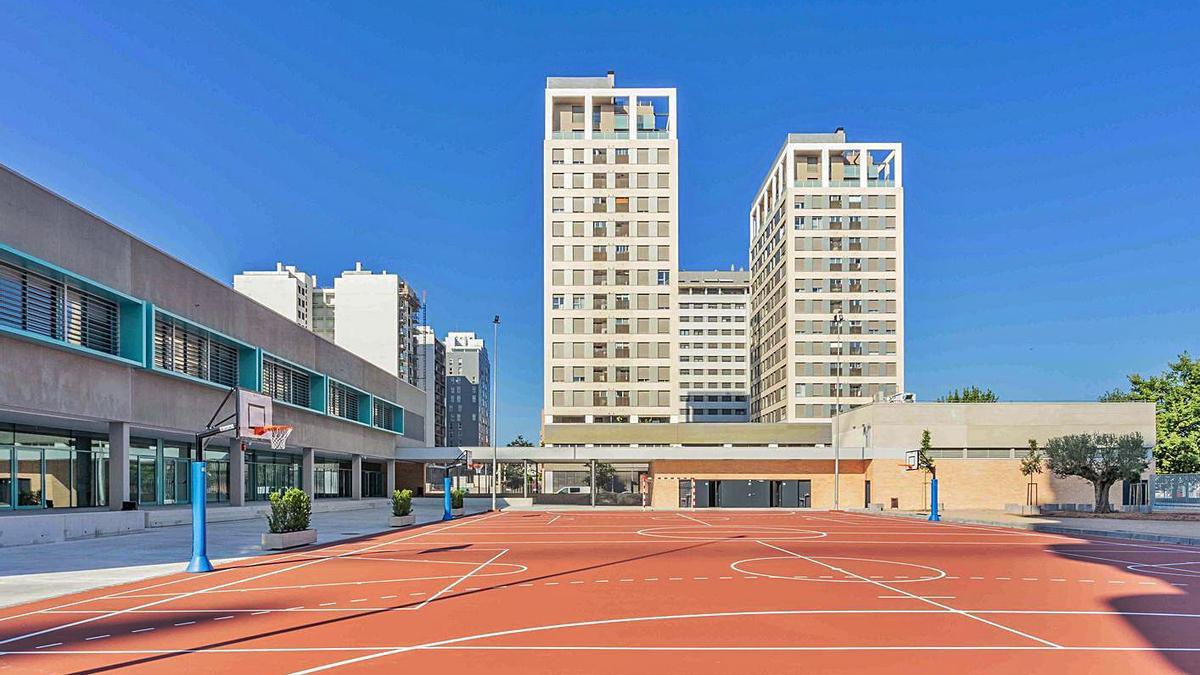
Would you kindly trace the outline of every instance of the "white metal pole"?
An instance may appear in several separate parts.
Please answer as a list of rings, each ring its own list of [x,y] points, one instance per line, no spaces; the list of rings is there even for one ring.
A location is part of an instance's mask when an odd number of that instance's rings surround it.
[[[839,440],[840,414],[840,393],[842,353],[844,349],[844,342],[842,338],[842,324],[845,319],[839,310],[834,316],[834,323],[838,337],[838,349],[836,363],[837,370],[836,375],[835,408],[832,429],[835,466],[834,499],[834,510],[840,510],[840,444]]]
[[[493,338],[493,351],[491,377],[491,386],[492,412],[490,423],[493,455],[492,459],[491,502],[491,510],[495,511],[497,507],[498,454],[497,442],[498,430],[498,400],[497,396],[498,380],[498,330],[500,323],[500,315],[495,315],[493,322],[494,333]]]

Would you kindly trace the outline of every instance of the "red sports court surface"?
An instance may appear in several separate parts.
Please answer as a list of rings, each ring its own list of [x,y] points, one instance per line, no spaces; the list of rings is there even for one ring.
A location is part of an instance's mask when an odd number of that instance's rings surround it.
[[[701,511],[689,512],[504,512],[380,534],[341,544],[251,560],[205,575],[178,575],[0,610],[0,672],[125,671],[256,672],[481,669],[491,672],[761,672],[766,669],[828,672],[969,670],[973,672],[1200,672],[1200,549],[833,512]]]

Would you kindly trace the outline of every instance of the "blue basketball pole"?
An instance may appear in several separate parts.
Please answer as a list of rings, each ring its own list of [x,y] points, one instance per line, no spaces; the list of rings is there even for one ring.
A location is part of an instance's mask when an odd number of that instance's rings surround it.
[[[214,569],[207,556],[206,547],[206,463],[202,461],[192,461],[190,479],[193,533],[192,556],[186,571],[192,573],[200,573],[209,572]]]
[[[444,478],[443,482],[444,492],[444,511],[442,520],[447,521],[453,519],[452,512],[451,487],[451,479],[447,471],[447,474]]]
[[[940,521],[940,518],[938,510],[938,481],[936,477],[931,480],[930,486],[931,488],[931,495],[932,505],[930,514],[927,520],[936,522]]]

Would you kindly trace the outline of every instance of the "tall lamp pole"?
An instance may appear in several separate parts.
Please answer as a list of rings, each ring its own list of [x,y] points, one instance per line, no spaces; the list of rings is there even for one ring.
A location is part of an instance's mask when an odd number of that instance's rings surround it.
[[[497,396],[498,380],[498,331],[500,324],[500,317],[497,313],[493,320],[493,364],[491,372],[491,387],[492,413],[490,421],[490,427],[492,443],[492,451],[491,510],[495,511],[497,507],[498,455],[497,441],[498,431],[498,412],[499,404]]]
[[[834,510],[840,510],[840,455],[839,426],[841,381],[842,361],[841,357],[844,346],[842,339],[842,326],[844,322],[843,313],[839,310],[834,315],[832,322],[838,336],[838,346],[836,362],[835,407],[832,429],[833,437],[834,465],[835,480],[834,485]]]

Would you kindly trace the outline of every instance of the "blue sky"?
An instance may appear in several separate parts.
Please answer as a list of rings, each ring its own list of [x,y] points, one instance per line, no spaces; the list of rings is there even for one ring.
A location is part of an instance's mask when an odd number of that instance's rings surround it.
[[[430,319],[439,331],[474,330],[490,339],[492,314],[501,313],[501,438],[537,437],[541,395],[541,137],[544,76],[616,73],[620,84],[679,88],[681,265],[692,269],[746,265],[746,211],[765,170],[789,131],[827,131],[843,125],[852,140],[904,142],[907,213],[907,388],[927,400],[964,384],[992,387],[1005,400],[1086,400],[1123,383],[1128,372],[1155,372],[1182,350],[1200,351],[1200,238],[1196,207],[1200,182],[1200,6],[1194,3],[1024,4],[894,3],[707,4],[703,3],[395,3],[0,3],[0,161],[227,283],[236,271],[287,261],[327,280],[359,259],[369,268],[400,272],[430,297]]]

